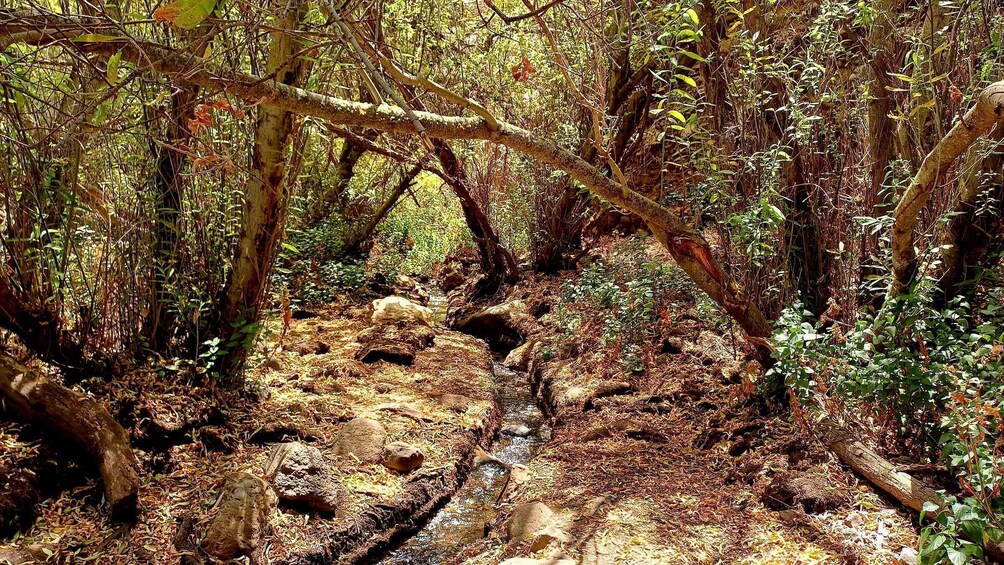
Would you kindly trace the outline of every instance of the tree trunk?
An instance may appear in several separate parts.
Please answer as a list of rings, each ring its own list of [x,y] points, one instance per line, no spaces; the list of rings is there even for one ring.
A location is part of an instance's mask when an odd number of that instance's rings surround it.
[[[865,193],[864,210],[869,215],[886,214],[891,207],[892,193],[883,194],[883,185],[888,166],[895,152],[895,124],[890,115],[894,108],[889,73],[897,70],[895,36],[892,19],[900,0],[881,0],[876,8],[871,31],[868,36],[867,47],[873,54],[870,61],[871,79],[868,85],[868,115],[867,119],[869,136],[869,185]],[[872,260],[878,253],[878,235],[865,232],[862,236],[861,246],[860,275],[862,280],[881,274],[875,267],[878,259]]]
[[[286,220],[289,200],[289,189],[285,181],[286,151],[296,115],[276,105],[261,105],[257,119],[252,158],[252,171],[246,187],[242,224],[231,274],[224,292],[219,329],[225,352],[221,365],[221,374],[235,385],[242,384],[242,373],[248,347],[256,336],[260,309]],[[275,83],[294,87],[303,81],[307,73],[307,61],[300,59],[290,60],[299,48],[294,37],[284,30],[295,30],[304,14],[302,2],[280,3],[286,11],[277,17],[278,30],[273,32],[267,68],[268,75],[276,75]]]
[[[462,163],[446,141],[437,139],[433,141],[434,152],[442,165],[444,173],[450,178],[443,179],[452,189],[459,201],[468,227],[479,250],[482,269],[485,275],[484,283],[479,286],[479,295],[486,295],[496,291],[503,281],[512,282],[518,278],[518,268],[514,257],[502,244],[498,235],[487,216],[470,192],[469,181]]]
[[[565,172],[598,196],[642,218],[700,288],[733,317],[757,346],[762,356],[768,356],[770,347],[766,340],[771,334],[771,326],[759,309],[734,280],[723,272],[702,235],[670,211],[643,195],[613,181],[601,171],[553,142],[537,138],[531,132],[501,121],[495,125],[481,117],[453,117],[415,111],[427,136],[439,139],[480,139],[499,143]],[[169,75],[180,84],[190,84],[214,88],[268,106],[350,127],[369,128],[387,132],[416,134],[415,123],[402,108],[385,104],[377,106],[314,93],[269,79],[245,75],[207,66],[205,62],[180,55],[156,44],[139,44],[126,40],[85,41],[78,37],[91,27],[71,18],[49,15],[19,15],[14,19],[0,18],[0,35],[23,30],[53,29],[37,35],[36,43],[67,42],[76,35],[75,48],[109,57],[121,51],[123,59],[144,68]]]
[[[904,293],[916,275],[917,259],[914,247],[914,232],[920,213],[938,182],[959,156],[965,151],[980,137],[988,133],[1001,123],[1004,104],[1004,80],[990,85],[977,95],[975,104],[932,150],[925,158],[895,210],[891,238],[894,279],[889,289],[888,298],[894,298]]]
[[[945,501],[932,487],[906,473],[898,471],[895,465],[882,457],[854,438],[853,434],[841,428],[825,416],[821,421],[814,426],[820,440],[846,464],[859,473],[884,492],[894,497],[907,507],[918,512],[922,511],[925,503],[933,503],[945,510]],[[987,554],[999,562],[1004,563],[1004,545],[991,542],[985,544],[981,540],[970,540],[982,544]],[[936,514],[929,514],[924,517],[933,518]]]
[[[361,254],[364,247],[380,223],[390,212],[411,185],[423,168],[419,165],[415,165],[403,175],[394,189],[380,207],[374,213],[365,226],[350,237],[343,250],[343,254],[347,256],[357,256]]]
[[[1002,220],[1004,216],[1004,180],[1001,175],[1004,165],[1004,149],[1000,146],[1004,139],[1004,127],[996,127],[991,135],[995,143],[991,153],[982,163],[964,167],[966,173],[960,182],[961,186],[953,208],[955,213],[950,219],[944,233],[941,249],[942,263],[939,280],[942,301],[957,294],[960,284],[975,277],[977,268],[996,242],[1000,246],[998,234],[1004,231]],[[982,207],[980,196],[988,192],[992,205],[989,210]],[[981,173],[993,174],[994,178],[988,186],[980,180]],[[979,158],[979,148],[972,147],[973,158]]]
[[[8,355],[0,353],[0,398],[5,409],[20,418],[43,426],[58,436],[66,437],[83,449],[98,466],[104,486],[105,494],[114,519],[131,519],[136,515],[139,484],[136,458],[131,448],[128,434],[110,415],[101,404],[87,396],[52,382],[17,362]]]
[[[194,116],[194,108],[198,92],[198,88],[180,88],[171,95],[170,113],[167,119],[164,144],[151,141],[150,146],[156,162],[156,176],[154,180],[154,215],[153,238],[154,266],[154,287],[150,306],[148,335],[152,351],[164,351],[176,327],[175,313],[171,309],[171,301],[175,298],[174,287],[181,269],[180,252],[180,221],[183,198],[184,180],[181,174],[188,157],[178,147],[190,140],[191,134],[187,125]]]

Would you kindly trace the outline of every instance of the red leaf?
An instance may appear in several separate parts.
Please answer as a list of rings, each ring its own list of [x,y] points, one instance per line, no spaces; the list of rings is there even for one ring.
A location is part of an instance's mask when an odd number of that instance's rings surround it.
[[[523,56],[521,61],[512,67],[512,75],[514,80],[518,82],[526,82],[536,71],[536,70],[525,56]]]

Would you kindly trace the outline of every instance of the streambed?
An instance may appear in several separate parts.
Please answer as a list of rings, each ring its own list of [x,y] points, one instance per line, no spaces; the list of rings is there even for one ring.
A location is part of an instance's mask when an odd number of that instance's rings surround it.
[[[502,410],[502,430],[509,426],[527,426],[529,433],[523,436],[514,436],[501,433],[488,451],[505,465],[492,461],[477,466],[472,470],[463,486],[428,522],[421,530],[403,542],[379,562],[388,565],[431,565],[445,562],[485,536],[485,525],[494,518],[498,501],[512,465],[526,465],[550,437],[551,432],[536,404],[525,373],[507,369],[497,357],[493,363],[496,393]],[[438,322],[445,313],[445,297],[433,295],[429,304]]]

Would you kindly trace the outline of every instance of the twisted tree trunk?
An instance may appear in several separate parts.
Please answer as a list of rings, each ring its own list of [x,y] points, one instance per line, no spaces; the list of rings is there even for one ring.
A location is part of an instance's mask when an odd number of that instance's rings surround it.
[[[415,165],[403,175],[394,189],[380,207],[373,214],[365,226],[350,237],[343,250],[343,255],[352,256],[361,254],[366,243],[370,238],[382,220],[387,216],[414,181],[423,168],[419,165]]]
[[[917,273],[917,258],[914,246],[914,233],[920,213],[938,182],[951,167],[957,158],[979,138],[1000,126],[1004,104],[1004,80],[990,85],[977,95],[975,104],[937,144],[925,158],[915,176],[895,209],[891,236],[892,240],[893,279],[887,298],[894,298],[904,293]]]
[[[289,188],[286,184],[286,150],[292,133],[295,114],[277,105],[261,105],[257,119],[252,158],[252,170],[246,188],[242,224],[230,278],[225,289],[219,326],[219,334],[225,346],[225,355],[221,363],[222,374],[233,380],[233,384],[240,384],[247,350],[256,335],[259,313],[288,213]],[[280,2],[282,11],[277,18],[277,30],[273,32],[267,67],[268,75],[277,77],[273,81],[286,87],[299,84],[307,77],[306,60],[292,57],[299,49],[296,39],[287,31],[296,29],[306,10],[301,1]]]

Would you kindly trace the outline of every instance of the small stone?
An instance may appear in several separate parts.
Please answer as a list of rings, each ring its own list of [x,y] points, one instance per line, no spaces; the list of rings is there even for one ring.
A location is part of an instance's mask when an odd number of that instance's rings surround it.
[[[266,466],[266,476],[271,477],[272,483],[280,499],[289,502],[302,504],[315,511],[326,513],[335,513],[341,504],[342,494],[338,484],[331,476],[328,465],[319,449],[296,442],[277,445],[274,449]]]
[[[335,439],[335,446],[336,454],[343,456],[354,456],[364,463],[378,463],[382,460],[386,438],[386,431],[380,423],[374,420],[366,418],[355,418],[342,426]]]
[[[523,371],[527,370],[533,349],[537,344],[536,340],[531,339],[522,345],[514,349],[508,354],[503,362],[504,366],[510,369],[518,371]]]
[[[526,503],[516,508],[509,522],[507,530],[508,540],[519,540],[533,536],[539,531],[544,529],[552,520],[554,513],[547,505],[538,501]]]
[[[465,279],[464,274],[456,265],[451,265],[445,269],[441,277],[440,286],[444,292],[449,292],[457,288],[463,284]]]
[[[517,464],[518,465],[513,465],[510,469],[510,476],[515,484],[522,484],[530,480],[529,472],[525,466]]]
[[[410,444],[403,442],[392,442],[386,446],[384,450],[383,465],[388,468],[403,473],[407,473],[421,467],[424,462],[424,454],[416,447]]]
[[[393,390],[393,386],[387,383],[376,383],[373,388],[377,392],[381,394],[385,394],[390,392]]]
[[[918,552],[913,547],[903,547],[900,552],[897,558],[899,565],[916,565],[918,562]]]
[[[265,367],[272,370],[280,371],[284,368],[281,362],[276,356],[271,356],[265,364]]]
[[[507,435],[519,437],[524,437],[528,436],[533,432],[530,428],[522,424],[507,424],[500,429],[501,433]]]

